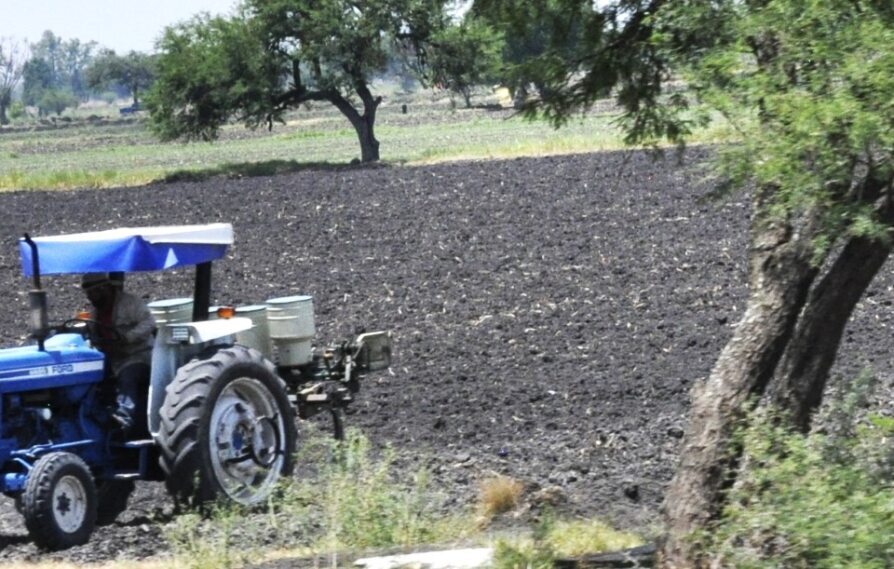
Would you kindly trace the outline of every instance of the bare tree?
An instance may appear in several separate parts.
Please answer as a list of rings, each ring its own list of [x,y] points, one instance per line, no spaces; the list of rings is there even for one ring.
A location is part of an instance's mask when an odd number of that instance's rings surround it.
[[[8,124],[7,110],[11,103],[13,94],[22,79],[24,66],[27,59],[27,49],[25,45],[12,38],[0,37],[0,125]]]

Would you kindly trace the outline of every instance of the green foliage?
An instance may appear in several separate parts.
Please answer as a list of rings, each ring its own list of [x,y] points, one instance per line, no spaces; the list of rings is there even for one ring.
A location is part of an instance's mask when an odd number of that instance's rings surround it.
[[[531,540],[498,540],[494,549],[494,569],[551,569],[555,564],[556,558],[580,556],[586,554],[620,550],[642,545],[643,541],[641,537],[628,533],[620,532],[597,520],[585,520],[563,521],[557,520],[547,511],[533,530]]]
[[[296,504],[311,503],[323,508],[326,532],[322,539],[328,551],[422,544],[455,537],[465,524],[454,525],[451,520],[440,520],[437,514],[438,499],[429,488],[426,472],[412,474],[412,480],[395,480],[393,459],[388,452],[377,461],[372,458],[368,440],[354,430],[343,444],[330,449],[334,460],[324,464],[321,473],[322,483],[295,487],[287,491],[286,503]]]
[[[881,528],[894,528],[894,491],[890,484],[894,463],[890,443],[892,431],[890,422],[862,411],[871,382],[864,374],[831,407],[820,431],[807,436],[789,430],[772,412],[763,411],[755,417],[741,435],[747,467],[730,493],[730,499],[720,522],[704,543],[719,565],[747,568],[801,567],[816,568],[888,568],[894,555],[894,534]]]
[[[26,109],[24,103],[21,101],[13,101],[9,109],[9,117],[14,120],[23,119],[26,115]]]
[[[235,118],[251,128],[283,121],[284,113],[312,100],[331,103],[350,120],[362,142],[364,160],[378,159],[378,145],[372,133],[376,110],[381,101],[370,92],[372,76],[387,69],[389,45],[399,45],[421,57],[427,40],[445,21],[442,0],[392,0],[360,4],[343,0],[245,0],[232,18],[201,17],[167,29],[159,44],[158,80],[148,99],[153,129],[164,139],[179,138],[213,140],[227,121]]]
[[[583,4],[557,0],[546,0],[539,2],[492,0],[474,0],[469,15],[477,21],[484,22],[500,33],[503,38],[501,58],[500,80],[512,90],[523,87],[532,81],[540,89],[548,89],[542,73],[545,69],[542,63],[556,57],[562,57],[571,53],[580,41],[587,22],[583,18],[590,12]]]
[[[146,54],[133,51],[124,56],[119,56],[110,50],[105,50],[97,56],[86,70],[87,84],[93,89],[104,88],[116,84],[126,87],[133,99],[134,104],[139,103],[139,94],[150,87],[154,80],[154,58]]]
[[[686,42],[682,45],[701,45],[703,50],[683,52],[673,61],[685,71],[699,99],[720,113],[743,134],[741,144],[726,151],[720,172],[736,188],[748,183],[777,188],[771,208],[780,216],[812,211],[821,216],[825,234],[834,238],[841,235],[888,239],[874,202],[894,174],[891,161],[894,156],[894,110],[889,101],[894,82],[894,16],[889,8],[876,2],[777,0],[758,10],[731,1],[700,11],[701,21],[713,24],[713,44]],[[667,50],[681,43],[671,35],[683,29],[694,36],[696,31],[692,7],[673,6],[662,12],[654,41]]]
[[[39,79],[38,84],[31,84],[26,76],[25,91],[34,94],[35,90],[52,89],[67,90],[79,98],[87,97],[88,93],[85,78],[85,70],[89,65],[97,48],[96,42],[89,42],[83,43],[78,39],[65,40],[48,29],[43,34],[40,40],[31,46],[32,61],[39,61],[39,74],[32,75],[30,79]]]
[[[37,58],[32,58],[25,63],[23,71],[24,80],[23,91],[23,101],[28,105],[37,105],[43,92],[54,88],[54,80],[52,70],[49,65],[45,60]]]
[[[171,547],[179,566],[191,569],[230,569],[244,566],[250,561],[257,558],[257,551],[243,539],[247,529],[244,521],[247,513],[238,507],[219,505],[211,509],[209,521],[201,514],[193,512],[184,514],[175,518],[174,523],[166,529],[165,536]]]
[[[303,446],[297,458],[302,477],[284,482],[278,492],[269,499],[263,511],[248,512],[240,508],[216,507],[206,520],[197,514],[180,515],[166,533],[178,562],[191,568],[235,567],[258,561],[260,544],[274,544],[297,555],[338,554],[350,550],[453,541],[475,526],[471,517],[446,518],[438,514],[439,497],[428,487],[425,473],[418,473],[410,480],[399,477],[389,454],[375,459],[367,441],[361,434],[351,431],[345,443],[338,443],[315,433],[303,438]]]
[[[504,539],[498,540],[494,547],[494,569],[549,569],[553,567],[558,554],[549,537],[555,525],[555,519],[551,512],[546,512],[533,529],[531,541],[511,541]]]
[[[48,115],[52,113],[60,116],[65,109],[78,106],[79,102],[76,96],[70,92],[56,89],[44,91],[37,103],[38,108],[41,116]]]
[[[432,84],[462,95],[468,108],[471,104],[471,91],[474,86],[497,79],[501,63],[501,55],[504,41],[502,35],[478,18],[466,18],[462,23],[446,27],[433,37],[429,61],[431,71],[429,80]]]
[[[475,6],[511,28],[524,30],[532,21],[551,30],[542,52],[521,64],[544,88],[528,109],[529,116],[544,115],[560,125],[577,110],[613,93],[625,112],[620,122],[630,143],[654,144],[663,139],[680,144],[716,112],[738,132],[740,144],[722,150],[717,174],[725,188],[736,189],[755,184],[768,192],[763,214],[780,218],[806,216],[820,224],[822,236],[816,241],[825,252],[841,237],[889,238],[886,220],[876,202],[894,178],[894,105],[890,104],[894,81],[894,13],[889,3],[870,0],[770,0],[759,2],[728,0],[616,0],[596,6],[587,0],[478,0]],[[573,47],[563,42],[563,33],[576,25],[581,30],[580,39]]]
[[[147,100],[151,115],[151,128],[164,140],[183,138],[190,140],[214,140],[218,135],[219,129],[235,113],[243,113],[252,125],[258,124],[242,106],[261,107],[273,105],[272,96],[279,88],[279,69],[266,69],[263,64],[264,48],[261,38],[256,36],[248,22],[238,19],[212,18],[205,15],[167,29],[159,44],[161,52],[157,66],[158,79]]]

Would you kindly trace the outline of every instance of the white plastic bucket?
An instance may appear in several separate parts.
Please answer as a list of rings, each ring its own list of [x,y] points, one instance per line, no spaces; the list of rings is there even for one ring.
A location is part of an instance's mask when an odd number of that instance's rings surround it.
[[[161,326],[166,324],[188,322],[192,320],[193,302],[193,298],[178,298],[174,299],[167,299],[150,302],[147,306],[154,318],[157,325]]]
[[[278,364],[282,366],[299,366],[310,362],[312,358],[312,342],[315,335],[315,326],[312,297],[303,295],[270,299],[266,301],[267,309],[267,319],[269,327],[269,337],[276,349]]]
[[[300,366],[308,363],[312,360],[313,350],[311,339],[297,340],[289,340],[279,339],[273,341],[277,354],[276,361],[279,366],[288,367]]]
[[[234,310],[237,317],[243,317],[251,319],[253,323],[253,328],[237,333],[236,340],[239,344],[256,349],[265,355],[266,358],[272,359],[272,351],[267,318],[267,311],[268,309],[266,305],[253,305],[238,307]]]
[[[303,295],[270,299],[266,301],[270,338],[277,339],[311,338],[316,335],[312,297]]]

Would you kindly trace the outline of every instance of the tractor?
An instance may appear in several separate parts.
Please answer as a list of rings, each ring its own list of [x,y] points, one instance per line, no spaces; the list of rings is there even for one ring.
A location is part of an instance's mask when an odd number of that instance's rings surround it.
[[[337,438],[343,435],[341,412],[357,393],[361,375],[388,368],[391,360],[391,341],[388,332],[372,332],[323,348],[314,346],[313,308],[308,296],[283,297],[252,307],[211,307],[212,262],[223,257],[234,238],[231,224],[218,224],[134,228],[33,238],[26,234],[19,242],[23,273],[34,281],[29,296],[31,315],[30,345],[0,350],[0,491],[14,499],[32,539],[43,549],[62,549],[87,542],[97,524],[110,524],[126,507],[136,480],[163,481],[179,505],[200,506],[221,500],[249,506],[265,502],[280,479],[291,472],[296,446],[296,418],[307,418],[319,412],[331,413]],[[156,271],[195,266],[194,289],[186,313],[160,309],[151,357],[151,375],[140,417],[142,436],[127,437],[115,428],[110,405],[116,387],[96,335],[100,323],[81,317],[50,324],[46,291],[41,285],[41,276],[106,272],[119,278],[136,271]]]

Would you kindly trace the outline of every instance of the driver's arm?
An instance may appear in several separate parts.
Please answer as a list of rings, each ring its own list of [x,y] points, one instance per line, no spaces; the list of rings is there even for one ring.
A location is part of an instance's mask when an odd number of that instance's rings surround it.
[[[119,331],[123,336],[125,341],[129,344],[137,343],[149,339],[156,327],[154,319],[145,304],[139,299],[133,296],[128,296],[119,308],[119,316],[120,320]]]

